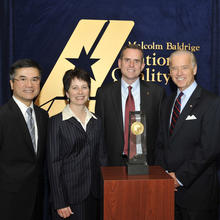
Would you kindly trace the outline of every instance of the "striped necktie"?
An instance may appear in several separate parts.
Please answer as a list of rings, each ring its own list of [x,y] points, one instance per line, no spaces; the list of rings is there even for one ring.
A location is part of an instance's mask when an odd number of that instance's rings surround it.
[[[173,110],[171,122],[170,127],[169,133],[170,131],[170,135],[172,135],[174,128],[179,117],[181,109],[181,98],[184,94],[182,91],[177,98],[174,105]]]

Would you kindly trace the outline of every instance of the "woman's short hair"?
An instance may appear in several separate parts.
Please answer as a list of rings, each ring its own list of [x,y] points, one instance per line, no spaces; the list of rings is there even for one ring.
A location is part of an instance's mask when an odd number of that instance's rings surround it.
[[[71,81],[75,78],[82,80],[86,82],[87,82],[89,88],[90,90],[91,84],[91,80],[89,74],[84,70],[80,68],[76,67],[74,68],[76,69],[71,69],[66,71],[63,77],[63,81],[64,91],[67,92],[68,92],[68,91],[70,87]]]

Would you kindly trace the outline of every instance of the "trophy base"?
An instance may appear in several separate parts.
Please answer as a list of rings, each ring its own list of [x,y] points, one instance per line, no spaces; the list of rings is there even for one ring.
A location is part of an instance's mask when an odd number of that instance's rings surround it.
[[[149,174],[149,168],[147,164],[133,164],[127,163],[127,167],[126,165],[127,170],[127,174],[130,175],[145,175]]]

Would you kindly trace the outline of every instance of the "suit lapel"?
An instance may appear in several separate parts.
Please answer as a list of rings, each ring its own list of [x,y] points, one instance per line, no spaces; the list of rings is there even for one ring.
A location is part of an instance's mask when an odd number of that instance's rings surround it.
[[[190,115],[193,109],[194,109],[198,102],[200,98],[201,94],[201,89],[198,85],[197,87],[186,104],[179,117],[177,121],[171,137],[172,138],[176,137],[175,136],[181,128],[185,122],[185,118],[186,119],[188,115]]]
[[[170,136],[169,132],[170,126],[170,117],[173,117],[171,116],[172,112],[172,108],[175,100],[176,94],[175,92],[173,95],[172,94],[169,100],[168,99],[167,109],[166,116],[167,114],[166,125],[167,130],[167,134],[168,138]]]
[[[28,146],[29,150],[31,150],[35,157],[37,155],[35,154],[31,138],[27,125],[27,124],[22,113],[20,109],[13,99],[12,97],[10,101],[9,100],[9,105],[10,105],[14,113],[14,114],[18,121],[13,123],[17,124],[15,125],[19,127],[20,127],[21,130],[24,131],[24,139]]]
[[[152,108],[151,104],[152,106],[152,98],[153,98],[151,94],[151,92],[147,84],[144,84],[142,80],[140,80],[140,110],[145,114],[147,122],[148,120],[147,116],[148,118],[150,115],[150,113]]]
[[[114,111],[116,120],[118,123],[118,125],[122,133],[122,135],[124,135],[123,128],[123,120],[122,109],[121,92],[121,83],[122,82],[118,81],[113,84],[114,88],[112,89],[111,98]]]
[[[37,154],[38,158],[40,154],[41,154],[42,148],[42,138],[44,135],[43,133],[42,135],[43,129],[44,131],[43,126],[44,126],[40,112],[38,108],[37,109],[35,105],[34,108],[36,119],[37,126],[38,132],[38,137],[37,150]],[[33,150],[33,146],[32,144],[32,148]],[[35,151],[34,154],[36,155]]]
[[[79,129],[80,131],[85,132],[85,131],[80,123],[75,117],[72,117],[68,119],[67,122],[71,123]]]

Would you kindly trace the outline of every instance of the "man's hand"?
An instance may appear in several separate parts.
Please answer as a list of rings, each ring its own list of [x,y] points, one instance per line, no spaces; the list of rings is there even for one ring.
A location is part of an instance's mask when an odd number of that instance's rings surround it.
[[[57,211],[58,215],[62,218],[67,218],[72,214],[74,214],[69,206],[61,209],[59,209]]]
[[[174,180],[175,191],[177,191],[177,189],[180,185],[177,180],[174,172],[169,172],[171,173],[168,173]]]

